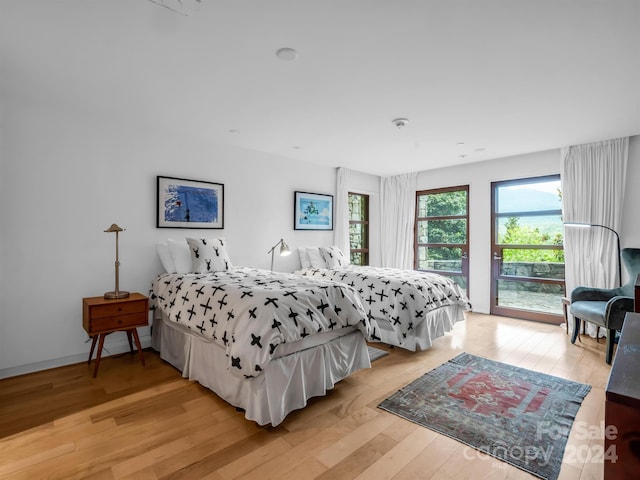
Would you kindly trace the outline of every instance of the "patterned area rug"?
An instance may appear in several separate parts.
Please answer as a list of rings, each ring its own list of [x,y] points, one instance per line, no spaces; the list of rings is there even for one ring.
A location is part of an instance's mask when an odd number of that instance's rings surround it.
[[[556,480],[559,474],[567,439],[577,412],[582,402],[590,390],[590,386],[463,353],[411,383],[381,403],[380,408],[450,437],[543,479]],[[474,458],[472,453],[466,452],[467,458]]]
[[[383,350],[368,346],[368,351],[370,358],[371,361],[374,361],[384,356],[388,355],[388,352]]]

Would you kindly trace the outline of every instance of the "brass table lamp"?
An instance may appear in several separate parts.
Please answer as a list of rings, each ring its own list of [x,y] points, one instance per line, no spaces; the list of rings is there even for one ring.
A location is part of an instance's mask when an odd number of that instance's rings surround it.
[[[125,230],[115,224],[113,224],[104,232],[115,232],[116,236],[116,247],[115,270],[115,287],[114,291],[105,292],[104,297],[106,299],[115,299],[126,298],[131,294],[127,291],[119,291],[119,266],[120,264],[118,256],[118,237],[119,233]]]

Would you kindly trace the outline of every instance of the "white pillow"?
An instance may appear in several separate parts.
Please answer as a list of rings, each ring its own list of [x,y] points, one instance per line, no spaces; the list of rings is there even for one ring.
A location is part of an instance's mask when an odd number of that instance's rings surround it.
[[[225,246],[225,242],[223,238],[186,238],[187,242],[190,248],[191,259],[194,273],[204,273],[216,271],[227,271],[232,265]]]
[[[308,247],[298,247],[298,251],[302,268],[305,269],[310,268],[311,266],[308,253]]]
[[[191,273],[193,270],[193,266],[189,246],[185,240],[177,240],[169,239],[167,242],[169,247],[169,251],[173,260],[175,268],[175,273]]]
[[[307,250],[308,257],[311,267],[316,268],[327,268],[326,264],[319,251],[319,247],[308,247]]]
[[[175,273],[176,271],[175,263],[173,259],[169,250],[169,247],[167,243],[157,243],[157,252],[161,262],[164,268],[165,272],[170,273]]]
[[[329,247],[320,247],[320,252],[328,268],[333,268],[331,269],[340,268],[349,265],[349,260],[337,246],[333,246]]]

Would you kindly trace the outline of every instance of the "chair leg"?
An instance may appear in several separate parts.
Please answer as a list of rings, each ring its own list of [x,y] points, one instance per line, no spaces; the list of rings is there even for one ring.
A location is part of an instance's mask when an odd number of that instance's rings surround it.
[[[607,330],[606,353],[606,359],[605,359],[607,364],[611,365],[612,361],[616,330],[610,329]]]
[[[574,326],[571,339],[571,344],[575,344],[576,339],[578,338],[581,320],[576,316],[574,314]]]

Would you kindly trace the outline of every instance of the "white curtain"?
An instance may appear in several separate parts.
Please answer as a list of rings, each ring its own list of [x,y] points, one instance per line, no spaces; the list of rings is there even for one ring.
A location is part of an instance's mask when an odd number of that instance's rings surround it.
[[[417,172],[381,178],[381,261],[383,267],[388,267],[404,269],[413,269],[414,245],[413,233],[414,229],[417,179]]]
[[[348,169],[340,167],[336,173],[336,199],[335,208],[334,231],[334,245],[338,246],[345,255],[346,258],[350,258],[349,223],[348,187],[350,172]]]
[[[561,150],[561,179],[563,198],[563,219],[565,223],[572,222],[606,226],[620,233],[628,154],[628,138],[617,139],[565,148]],[[565,226],[564,248],[565,252],[565,276],[567,297],[576,286],[586,286],[604,288],[618,287],[618,276],[617,239],[614,233],[603,227],[580,228]],[[589,325],[589,334],[595,336],[595,326]]]

